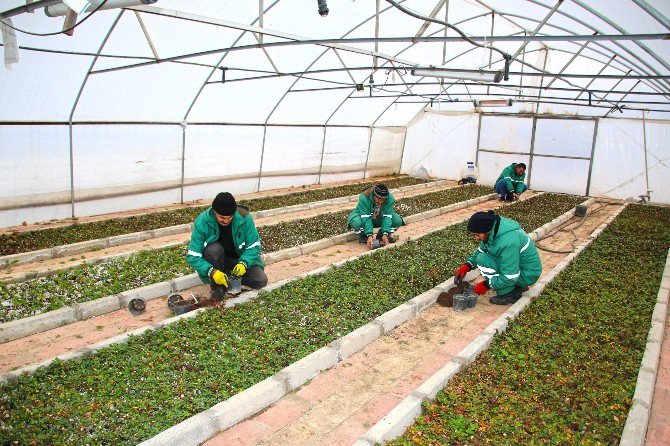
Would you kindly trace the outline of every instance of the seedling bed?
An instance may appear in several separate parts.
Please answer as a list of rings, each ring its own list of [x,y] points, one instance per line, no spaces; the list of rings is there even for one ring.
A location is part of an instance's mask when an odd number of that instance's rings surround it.
[[[30,231],[15,232],[8,234],[0,234],[0,256],[15,254],[102,238],[190,223],[208,206],[201,206],[113,219]],[[361,183],[321,189],[302,191],[284,195],[263,197],[249,200],[240,200],[238,204],[246,206],[252,211],[264,210],[352,195],[359,193],[375,181],[374,180]],[[411,177],[402,177],[384,180],[389,188],[397,188],[405,186],[424,183],[430,181]]]
[[[93,265],[85,264],[78,267],[57,272],[51,275],[16,283],[0,283],[0,322],[6,322],[76,304],[182,276],[193,272],[185,260],[186,248],[180,246],[147,251],[141,251],[126,258],[120,258]],[[258,228],[263,244],[264,253],[273,252],[346,232],[346,217],[350,210],[337,213],[325,214],[300,220],[296,220]],[[481,186],[467,186],[398,200],[399,205],[409,212],[441,207],[480,196],[489,192],[489,188]]]
[[[463,444],[497,444],[506,445],[529,444],[618,444],[630,407],[670,242],[670,208],[630,205],[568,266],[562,271],[507,329],[465,372],[458,374],[434,400],[424,405],[424,413],[394,445]]]
[[[0,387],[0,443],[77,444],[135,444],[199,412],[272,375],[286,366],[445,280],[475,246],[462,223],[394,248],[378,251],[317,276],[311,276],[259,295],[256,300],[224,310],[212,310],[130,339],[126,343],[113,345],[86,357],[63,362],[57,361],[31,375],[24,375]],[[546,223],[574,206],[574,197],[557,196],[552,215],[548,211]],[[536,208],[534,199],[514,204],[525,211],[525,216]],[[528,225],[525,230],[532,231],[535,227]]]

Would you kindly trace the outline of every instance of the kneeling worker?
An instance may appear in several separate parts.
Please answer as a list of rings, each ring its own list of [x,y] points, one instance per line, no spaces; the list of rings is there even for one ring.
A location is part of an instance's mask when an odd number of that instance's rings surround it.
[[[241,277],[241,284],[256,289],[264,287],[268,281],[261,258],[261,244],[259,235],[250,212],[242,206],[238,207],[235,199],[229,192],[221,192],[215,198],[211,206],[200,214],[195,221],[186,257],[187,261],[198,273],[203,283],[210,283],[212,299],[218,301],[223,299],[227,291],[229,275]]]
[[[538,252],[532,240],[524,231],[518,222],[496,215],[491,211],[474,213],[468,221],[467,229],[480,244],[470,257],[466,261],[454,274],[454,283],[459,284],[467,273],[476,267],[480,270],[484,280],[476,284],[473,291],[480,296],[492,287],[497,293],[495,297],[490,298],[489,303],[504,305],[516,302],[526,290],[538,280],[543,270]]]
[[[371,250],[373,246],[373,228],[379,228],[377,237],[382,247],[398,240],[393,233],[404,224],[402,217],[393,210],[395,199],[385,184],[377,184],[376,186],[370,187],[362,192],[359,197],[358,206],[349,214],[347,225],[359,235],[359,243],[365,243]]]
[[[496,182],[493,189],[500,195],[500,201],[512,201],[517,200],[522,193],[528,189],[524,182],[525,180],[526,165],[523,163],[512,163],[503,170]]]

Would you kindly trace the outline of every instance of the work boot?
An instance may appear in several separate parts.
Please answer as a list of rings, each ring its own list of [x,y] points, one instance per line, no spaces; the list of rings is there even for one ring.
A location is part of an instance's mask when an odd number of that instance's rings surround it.
[[[506,195],[500,195],[499,200],[499,201],[503,202],[506,201]]]
[[[512,304],[518,301],[522,296],[521,291],[513,290],[503,295],[497,295],[490,298],[489,301],[490,303],[498,305],[505,305]]]
[[[210,297],[213,302],[219,302],[223,301],[226,295],[227,291],[227,287],[226,287],[222,285],[210,284]]]
[[[358,238],[359,244],[366,244],[367,242],[367,235],[364,233],[362,232],[358,234]]]
[[[514,201],[514,195],[512,191],[505,196],[505,200],[510,202]]]
[[[393,234],[389,234],[388,237],[389,243],[395,243],[398,239],[398,237],[397,236]]]

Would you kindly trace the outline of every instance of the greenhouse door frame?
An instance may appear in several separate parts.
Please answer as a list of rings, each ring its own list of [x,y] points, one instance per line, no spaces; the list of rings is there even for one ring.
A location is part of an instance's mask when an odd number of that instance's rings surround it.
[[[527,183],[529,188],[531,188],[532,175],[533,171],[533,163],[536,158],[553,158],[579,160],[588,161],[588,172],[585,190],[585,196],[589,195],[591,184],[592,171],[600,118],[596,117],[554,116],[542,116],[523,114],[491,113],[479,112],[478,126],[476,144],[475,162],[478,166],[480,152],[496,154],[521,155],[529,157],[527,172]],[[589,157],[581,156],[553,155],[535,153],[536,135],[537,124],[538,120],[551,120],[590,121],[594,123],[590,153]],[[528,152],[518,151],[504,151],[484,149],[480,147],[482,124],[482,117],[486,116],[495,117],[504,117],[532,119],[532,128],[530,142],[530,148]]]

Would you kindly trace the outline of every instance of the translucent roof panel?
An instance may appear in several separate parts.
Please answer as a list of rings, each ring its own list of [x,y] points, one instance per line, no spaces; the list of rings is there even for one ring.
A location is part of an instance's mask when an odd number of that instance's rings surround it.
[[[0,112],[2,121],[63,122],[73,116],[73,122],[136,122],[263,123],[301,125],[403,125],[416,114],[412,111],[396,113],[395,102],[428,106],[433,101],[460,111],[466,103],[484,97],[513,98],[520,111],[606,116],[625,109],[626,114],[667,113],[670,90],[670,47],[664,38],[670,30],[670,3],[666,0],[574,0],[563,2],[544,0],[511,1],[507,0],[418,0],[390,3],[365,1],[329,2],[329,16],[320,17],[315,0],[275,0],[236,2],[158,0],[150,5],[96,11],[75,27],[72,37],[58,34],[63,25],[63,17],[47,17],[40,8],[31,14],[13,9],[27,4],[22,0],[1,1],[0,13],[11,17],[12,26],[33,34],[16,31],[20,60],[0,72],[0,90],[8,99]],[[508,67],[509,77],[494,83],[465,79],[452,88],[459,70],[502,72]],[[445,70],[445,89],[436,88],[436,76],[411,76],[411,69],[436,67]],[[583,102],[589,91],[598,102]],[[357,83],[366,87],[357,92]],[[421,90],[416,84],[428,84]]]

